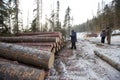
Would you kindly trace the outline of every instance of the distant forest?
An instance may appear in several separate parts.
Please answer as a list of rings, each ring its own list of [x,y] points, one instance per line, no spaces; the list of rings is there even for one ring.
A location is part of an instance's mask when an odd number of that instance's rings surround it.
[[[99,2],[98,5],[98,9],[96,14],[98,15],[93,17],[91,20],[87,20],[87,22],[77,25],[73,25],[72,23],[74,16],[71,16],[71,8],[69,6],[67,7],[66,8],[64,19],[64,21],[60,21],[59,16],[60,18],[60,4],[59,0],[56,1],[56,9],[51,9],[51,13],[50,16],[46,16],[46,20],[45,24],[42,24],[42,6],[43,4],[39,2],[43,0],[35,0],[36,4],[33,4],[36,6],[34,10],[33,9],[34,16],[33,14],[33,19],[31,23],[26,26],[23,26],[23,22],[22,11],[19,6],[20,4],[20,0],[0,0],[0,35],[5,34],[15,34],[25,32],[37,32],[54,31],[58,31],[62,32],[65,35],[69,35],[72,28],[74,28],[76,31],[81,32],[87,31],[88,32],[98,32],[105,28],[109,26],[110,27],[114,30],[115,29],[120,29],[120,0],[114,0],[108,4],[104,5],[104,2],[102,5],[102,10]],[[29,25],[29,27],[27,26]]]
[[[25,26],[23,26],[23,19],[24,19],[22,15],[23,15],[23,13],[21,9],[20,8],[20,0],[0,0],[0,35],[6,35],[13,34],[13,35],[18,33],[29,32],[45,32],[45,31],[49,32],[52,31],[50,32],[58,31],[62,32],[64,35],[69,34],[70,34],[71,29],[71,25],[70,21],[72,17],[70,16],[70,12],[71,10],[68,5],[66,8],[64,19],[64,21],[60,21],[59,18],[60,12],[59,14],[60,8],[60,4],[59,0],[56,0],[56,6],[58,7],[51,9],[50,16],[46,16],[45,19],[46,20],[44,24],[42,22],[42,5],[45,5],[42,2],[42,0],[34,0],[35,4],[34,3],[35,9],[33,10],[34,16],[33,14],[33,19],[31,23],[27,23],[27,25]],[[29,21],[29,18],[27,18],[27,21]],[[50,4],[53,5],[55,4]],[[29,16],[28,14],[27,16]]]
[[[87,20],[87,22],[77,25],[74,26],[74,29],[79,32],[85,32],[83,31],[92,32],[98,32],[106,28],[107,27],[111,27],[111,29],[116,30],[114,29],[119,29],[120,31],[120,0],[114,0],[108,4],[104,5],[105,4],[103,3],[101,4],[105,6],[102,8],[104,9],[101,9],[100,4],[99,2],[98,5],[97,16],[92,16],[94,17],[90,20]]]

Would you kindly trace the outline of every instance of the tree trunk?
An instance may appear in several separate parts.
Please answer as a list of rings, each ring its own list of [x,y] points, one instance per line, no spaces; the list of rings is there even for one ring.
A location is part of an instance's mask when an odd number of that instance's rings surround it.
[[[54,43],[49,44],[51,43],[15,43],[15,44],[29,47],[34,48],[40,50],[48,51],[54,53],[56,53],[56,48],[55,50],[56,46],[52,45]]]
[[[18,33],[17,36],[26,36],[39,35],[44,35],[51,34],[51,35],[55,34],[58,35],[56,34],[61,35],[63,35],[59,32],[31,32],[27,33]]]
[[[40,35],[36,35],[34,36],[41,37],[60,37],[58,38],[62,39],[62,35],[58,34],[41,34],[43,35],[38,34]]]
[[[34,43],[30,43],[26,42],[27,43],[13,43],[19,45],[32,46],[46,46],[57,47],[57,43],[53,42],[40,42],[36,43],[38,42]]]
[[[0,37],[0,41],[5,42],[15,43],[20,42],[18,43],[23,42],[59,42],[61,40],[59,38],[53,37],[34,37],[30,36],[32,37]]]
[[[44,80],[45,75],[45,71],[43,70],[39,70],[41,69],[34,68],[24,65],[12,62],[11,62],[8,60],[7,60],[0,58],[0,80]]]
[[[30,46],[28,47],[34,48],[40,50],[48,51],[54,53],[55,53],[55,50],[53,49],[56,49],[50,46]]]
[[[37,48],[35,49],[41,50],[48,51],[54,54],[56,53],[56,49],[55,48],[47,47],[35,46],[30,46],[33,48]]]
[[[105,55],[104,54],[100,54],[98,51],[94,51],[95,55],[96,55],[107,62],[108,63],[112,66],[119,71],[120,71],[120,64],[114,61]]]
[[[45,46],[54,47],[54,43],[15,43],[15,44],[28,46],[40,46],[47,47]]]
[[[48,69],[52,67],[54,62],[54,54],[50,52],[41,50],[35,49],[28,47],[24,47],[19,45],[11,44],[4,43],[0,43],[0,56],[3,57],[18,61],[23,63],[32,65],[37,67],[40,68]]]

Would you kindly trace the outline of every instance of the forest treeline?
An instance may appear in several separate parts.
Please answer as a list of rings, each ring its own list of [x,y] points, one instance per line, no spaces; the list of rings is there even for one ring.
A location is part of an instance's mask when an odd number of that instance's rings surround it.
[[[81,24],[73,26],[72,22],[74,17],[71,16],[71,10],[69,6],[67,7],[66,8],[64,19],[64,21],[62,21],[58,18],[60,18],[60,4],[59,0],[56,1],[56,9],[51,9],[51,13],[50,16],[46,16],[46,19],[45,24],[41,24],[41,16],[40,10],[43,11],[40,9],[38,9],[42,6],[38,3],[40,0],[35,0],[36,4],[34,5],[36,6],[33,12],[36,15],[33,15],[33,19],[31,23],[26,26],[23,26],[23,23],[22,10],[20,10],[20,0],[0,0],[0,35],[3,34],[15,34],[23,32],[36,32],[53,31],[59,31],[66,35],[66,34],[69,35],[72,28],[76,30],[74,31],[84,32],[82,31],[94,32],[98,32],[105,28],[109,26],[110,27],[113,29],[120,29],[120,0],[114,0],[108,4],[104,5],[104,8],[102,5],[102,10],[99,3],[98,4],[97,16],[93,16],[93,18]],[[30,25],[29,27],[27,26]]]
[[[59,31],[63,33],[63,35],[67,33],[68,35],[70,32],[71,28],[71,24],[70,22],[71,18],[70,13],[71,9],[68,7],[70,6],[66,7],[66,9],[64,19],[64,21],[60,21],[59,17],[60,13],[59,14],[60,8],[60,4],[59,0],[56,1],[56,9],[51,9],[50,15],[48,16],[46,16],[45,20],[46,20],[44,24],[42,24],[42,13],[43,15],[42,10],[42,5],[45,5],[41,3],[42,0],[35,0],[33,1],[37,4],[34,4],[35,8],[34,10],[33,8],[33,14],[34,12],[33,18],[31,23],[27,23],[27,25],[25,26],[23,26],[23,20],[24,18],[22,16],[22,10],[20,8],[20,0],[0,0],[0,35],[5,34],[15,34],[23,32],[36,32],[53,31]],[[28,18],[27,19],[29,22]]]
[[[74,29],[79,32],[85,32],[83,31],[91,32],[95,33],[93,32],[98,32],[106,28],[107,27],[111,27],[113,30],[118,29],[120,30],[120,0],[114,0],[108,4],[104,5],[103,9],[100,9],[100,4],[98,4],[97,16],[93,16],[93,17],[91,20],[87,20],[87,22],[77,25],[74,26]],[[103,2],[102,5],[104,4]]]

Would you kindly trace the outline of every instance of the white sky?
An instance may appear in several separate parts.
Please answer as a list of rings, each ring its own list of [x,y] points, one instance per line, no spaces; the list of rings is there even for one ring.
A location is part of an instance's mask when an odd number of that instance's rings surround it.
[[[88,20],[86,19],[90,19],[94,16],[92,15],[96,15],[97,10],[98,6],[98,2],[100,2],[101,4],[102,0],[58,0],[60,1],[60,20],[63,21],[64,19],[65,12],[68,6],[70,6],[71,10],[71,16],[73,16],[74,22],[73,20],[73,24],[80,24],[86,21]],[[30,19],[29,23],[31,22],[33,13],[33,7],[34,9],[33,5],[35,5],[35,2],[32,2],[36,0],[20,0],[23,11],[24,25],[26,25],[27,21],[26,23],[27,19],[28,11],[29,9],[29,19]],[[55,11],[56,10],[57,0],[43,0],[43,20],[45,19],[45,15],[47,15],[47,17],[49,17],[52,9],[54,6]],[[105,4],[110,2],[113,0],[103,0],[105,3]]]

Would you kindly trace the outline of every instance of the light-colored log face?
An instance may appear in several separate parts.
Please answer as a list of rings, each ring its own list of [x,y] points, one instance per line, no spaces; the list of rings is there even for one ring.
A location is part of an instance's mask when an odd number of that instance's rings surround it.
[[[39,80],[44,80],[45,78],[45,72],[41,72],[39,76]]]
[[[54,59],[55,59],[54,52],[51,56],[51,58],[49,60],[49,68],[53,67]]]
[[[54,47],[51,52],[54,54],[56,53],[56,51]]]

